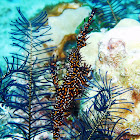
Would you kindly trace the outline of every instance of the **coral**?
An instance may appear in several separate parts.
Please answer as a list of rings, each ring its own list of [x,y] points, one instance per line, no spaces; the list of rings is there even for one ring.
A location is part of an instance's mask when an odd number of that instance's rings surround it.
[[[96,70],[101,69],[103,75],[107,70],[108,72],[108,77],[112,79],[112,83],[115,85],[120,85],[126,88],[132,85],[133,89],[133,90],[128,92],[127,94],[122,95],[122,97],[127,99],[130,101],[134,102],[134,107],[125,105],[120,107],[126,107],[132,110],[132,114],[131,117],[136,119],[139,120],[138,110],[139,110],[138,106],[139,102],[139,80],[140,82],[139,75],[139,52],[140,42],[139,38],[140,28],[139,24],[140,23],[135,20],[126,18],[122,20],[112,29],[103,33],[102,32],[98,33],[94,33],[89,34],[89,35],[91,39],[87,40],[87,44],[88,42],[90,43],[87,47],[86,51],[82,50],[81,51],[82,56],[87,60],[84,61],[88,64],[92,64]],[[129,121],[124,123],[124,128],[125,128],[129,127],[129,123],[131,124],[130,128],[133,130],[133,125],[135,127],[136,123],[133,119],[133,124]],[[130,130],[131,135],[138,135],[139,133],[139,129],[135,129],[135,132]],[[90,56],[90,60],[87,56],[90,55],[91,50],[94,49],[94,48],[98,49],[91,54],[94,54]],[[129,116],[129,112],[125,112],[122,116]],[[92,41],[93,36],[94,37],[93,43]],[[97,36],[98,34],[97,39],[96,38],[96,34]],[[97,42],[94,41],[95,39]]]
[[[66,58],[65,45],[67,42],[72,41],[70,42],[76,41],[76,37],[75,30],[76,28],[85,17],[89,15],[87,14],[92,10],[87,6],[83,6],[85,7],[78,7],[71,9],[72,8],[67,9],[63,9],[65,10],[58,16],[58,15],[53,16],[49,14],[48,20],[48,24],[51,25],[50,35],[52,40],[51,42],[47,42],[42,45],[45,47],[45,48],[49,46],[57,46],[56,50],[53,53],[54,54],[59,56],[59,58]],[[56,12],[58,11],[57,8],[59,9],[61,5],[65,6],[63,7],[68,6],[72,5],[75,6],[78,4],[72,3],[71,4],[61,4],[57,7],[53,9],[52,10]],[[53,54],[52,53],[48,55],[50,56]],[[46,37],[42,37],[43,40]]]
[[[53,53],[54,55],[59,56],[57,57],[63,59],[66,58],[66,52],[64,50],[65,44],[71,41],[72,42],[76,41],[76,35],[74,34],[68,34],[70,35],[65,35],[61,42],[60,43],[57,48]],[[43,44],[44,47],[47,45]]]
[[[46,10],[48,14],[48,17],[54,16],[58,16],[62,14],[65,9],[76,9],[80,7],[81,5],[81,3],[59,3],[59,4],[54,7],[53,5],[53,7],[49,5],[50,6],[46,6],[43,10]]]

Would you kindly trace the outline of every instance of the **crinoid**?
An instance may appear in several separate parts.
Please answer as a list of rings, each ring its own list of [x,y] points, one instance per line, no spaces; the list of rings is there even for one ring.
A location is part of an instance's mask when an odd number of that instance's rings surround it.
[[[99,32],[104,28],[109,30],[109,29],[114,27],[119,21],[125,18],[133,17],[134,18],[137,20],[139,20],[140,9],[140,5],[138,1],[137,0],[133,1],[129,2],[131,1],[113,0],[81,0],[86,3],[87,3],[92,7],[97,8],[95,15],[94,23],[91,26],[98,32]],[[81,23],[79,27],[82,25]]]
[[[45,26],[47,19],[48,21],[46,12],[42,12],[39,16],[31,21],[27,20],[24,16],[19,8],[16,8],[20,16],[16,21],[11,24],[13,28],[11,32],[12,36],[11,38],[13,41],[13,46],[19,48],[19,52],[12,54],[13,61],[11,63],[6,57],[5,59],[7,66],[7,71],[2,73],[0,79],[0,87],[1,103],[9,108],[13,109],[13,113],[10,114],[13,121],[8,121],[8,125],[13,126],[11,127],[16,127],[21,135],[15,135],[10,132],[4,137],[10,137],[17,140],[17,139],[22,140],[20,139],[28,140],[35,139],[36,136],[43,132],[52,130],[52,122],[49,118],[51,102],[42,100],[45,96],[49,96],[52,94],[47,90],[49,90],[48,77],[46,77],[47,71],[49,72],[49,67],[44,67],[45,63],[49,62],[50,58],[40,58],[39,55],[42,54],[42,55],[53,50],[55,47],[48,48],[44,49],[39,49],[41,48],[41,44],[52,40],[48,38],[42,42],[41,36],[48,36],[48,30],[50,30],[50,25]]]
[[[120,124],[121,124],[123,120],[126,121],[126,119],[122,117],[119,116],[119,113],[123,113],[125,110],[130,111],[132,111],[126,108],[122,108],[115,105],[120,104],[128,103],[133,104],[130,102],[128,102],[124,99],[117,99],[118,96],[130,90],[132,90],[132,88],[125,89],[117,87],[117,86],[113,87],[111,84],[111,80],[107,80],[107,74],[106,72],[105,76],[101,76],[100,71],[99,69],[99,79],[97,80],[96,76],[92,74],[92,79],[88,80],[87,78],[85,79],[89,82],[89,86],[85,88],[91,91],[92,89],[93,95],[91,94],[92,95],[85,94],[85,99],[84,96],[82,100],[82,104],[88,103],[88,107],[84,105],[83,110],[82,108],[80,112],[78,118],[74,116],[73,117],[73,121],[71,126],[65,123],[67,127],[63,128],[63,129],[71,139],[76,140],[118,140],[124,136],[125,134],[129,132],[129,129],[123,130],[120,134],[116,134],[115,131],[115,127]],[[118,114],[117,115],[113,114],[114,112]]]
[[[80,33],[77,38],[77,48],[72,50],[68,57],[68,66],[67,73],[63,80],[63,84],[60,86],[58,85],[58,81],[56,61],[51,61],[50,65],[51,69],[52,79],[53,79],[53,83],[56,89],[56,96],[54,109],[54,113],[52,114],[54,123],[54,129],[53,136],[55,139],[59,139],[60,137],[59,130],[60,132],[60,127],[63,123],[63,118],[66,112],[68,115],[68,109],[76,97],[82,95],[84,89],[83,88],[81,85],[86,86],[84,87],[88,86],[86,82],[88,81],[85,78],[86,76],[87,78],[90,71],[90,67],[85,64],[83,65],[85,66],[81,66],[81,61],[80,48],[86,46],[87,33],[90,32],[89,29],[90,24],[93,22],[92,18],[94,15],[95,11],[94,7],[93,9],[87,23],[85,23],[85,25],[83,29],[81,29]]]

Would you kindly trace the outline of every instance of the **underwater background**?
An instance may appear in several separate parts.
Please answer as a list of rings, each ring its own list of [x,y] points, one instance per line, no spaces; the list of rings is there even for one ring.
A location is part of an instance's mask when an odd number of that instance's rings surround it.
[[[60,1],[54,0],[39,0],[41,1],[35,0],[16,0],[1,0],[0,3],[0,12],[1,10],[0,19],[0,27],[1,31],[0,38],[1,42],[0,47],[0,57],[1,63],[0,63],[2,70],[5,66],[2,56],[10,56],[11,51],[12,52],[16,52],[16,50],[15,48],[10,46],[11,40],[10,41],[10,36],[9,31],[10,33],[11,28],[10,24],[12,20],[16,19],[18,13],[17,12],[16,7],[20,7],[25,16],[29,19],[33,17],[37,14],[41,12],[45,7],[45,6],[52,5],[56,5],[62,2],[71,2],[73,1],[65,0],[58,0]]]
[[[79,28],[79,26],[83,25],[83,19],[87,17],[91,11],[91,8],[97,5],[100,7],[101,6],[106,6],[105,2],[101,0],[0,0],[0,41],[1,39],[0,48],[0,67],[4,73],[4,71],[6,71],[7,66],[5,61],[2,56],[6,57],[10,60],[12,60],[11,55],[11,53],[18,53],[16,48],[10,45],[12,42],[10,38],[11,37],[9,33],[11,31],[11,27],[10,23],[15,20],[19,16],[16,8],[19,7],[24,15],[27,19],[31,19],[38,15],[43,11],[47,11],[48,15],[48,17],[53,17],[49,22],[52,27],[52,31],[50,31],[51,35],[52,40],[53,39],[52,43],[48,43],[47,45],[54,46],[61,48],[55,53],[58,55],[62,58],[65,58],[67,53],[75,44],[75,39],[73,35],[78,34]],[[128,14],[123,14],[123,11],[120,19],[116,22],[117,24],[121,19],[125,18],[130,18],[135,20],[140,23],[140,8],[139,10],[140,1],[138,0],[124,0],[120,1],[118,0],[118,4],[120,2],[125,7],[127,11],[124,11]],[[135,95],[137,99],[132,100],[130,99],[132,101],[140,102],[140,98],[139,79],[140,76],[139,71],[139,67],[134,66],[138,71],[136,77],[134,75],[133,79],[137,77],[138,80],[133,82],[137,83],[137,85],[133,88],[136,88],[134,97]],[[138,116],[137,117],[137,122],[134,122],[138,124],[134,130],[132,131],[137,131],[135,132],[131,135],[135,135],[129,139],[136,140],[140,139],[140,133],[137,133],[138,131],[140,132],[140,115]],[[116,24],[114,24],[111,28],[111,26],[108,28],[105,23],[99,27],[95,27],[95,31],[97,32],[101,32],[103,33],[113,28]],[[68,15],[61,16],[60,19],[56,20],[58,16],[62,15],[66,8],[67,9],[77,9],[81,7],[87,7],[80,10],[74,15],[74,11],[67,11]],[[90,59],[97,61],[96,62],[95,66],[92,61],[91,63],[87,60],[88,65],[89,64],[93,64],[92,67],[95,68],[105,69],[101,67],[102,63],[98,62],[94,57]],[[128,84],[127,86],[127,84],[124,79],[120,82],[118,82],[118,80],[114,79],[115,82],[122,83],[128,88],[128,86],[134,86],[134,84]],[[8,121],[8,116],[6,119],[1,122],[0,123],[4,123]],[[119,11],[118,9],[122,10],[122,6],[115,8]],[[8,111],[7,109],[3,107],[3,108],[8,115]],[[105,57],[103,53],[103,57],[101,54],[100,58],[104,59]],[[100,37],[96,39],[100,41],[102,37],[99,35]],[[116,56],[121,60],[122,56]],[[135,61],[137,61],[137,65],[139,65],[139,59]],[[140,110],[136,110],[137,114],[140,114],[139,112]],[[114,71],[114,75],[117,77],[117,72],[115,73]],[[126,64],[129,59],[128,59],[124,65],[128,65]],[[112,75],[110,73],[110,78],[112,78]],[[20,54],[22,52],[18,50]],[[133,124],[129,125],[129,124],[126,126],[130,126]],[[11,140],[8,137],[7,140]],[[70,29],[65,29],[68,27]],[[96,56],[98,52],[94,55]],[[117,63],[118,59],[117,60],[115,59]],[[140,43],[138,40],[138,44]],[[100,48],[102,49],[102,45]],[[84,51],[88,54],[88,52]],[[10,121],[10,117],[9,115],[9,119]],[[2,128],[0,129],[4,129],[2,126]],[[19,132],[15,132],[13,133],[17,133]],[[130,74],[133,74],[133,70],[132,73]],[[45,44],[44,47],[46,47]],[[74,20],[75,22],[72,21]],[[138,52],[140,55],[139,51]],[[131,121],[134,119],[130,120]],[[43,136],[40,139],[42,138]]]
[[[35,0],[1,0],[0,5],[0,12],[1,10],[0,19],[0,32],[1,30],[0,37],[1,42],[0,45],[0,57],[1,63],[0,63],[2,70],[5,66],[3,65],[5,65],[3,60],[2,58],[3,54],[4,56],[8,56],[11,54],[9,53],[17,50],[10,46],[11,41],[10,39],[10,35],[9,33],[11,29],[10,22],[16,18],[17,16],[17,12],[16,7],[20,7],[25,16],[29,19],[42,11],[46,6],[48,7],[49,5],[54,6],[60,3],[65,3],[78,2],[78,0],[76,1],[77,0],[72,1],[74,0],[39,0],[41,1]],[[125,3],[125,2],[130,6],[126,8],[131,11],[131,8],[133,11],[133,5],[130,3],[139,4],[140,2],[136,0],[123,0],[120,2]],[[138,15],[129,13],[131,14],[127,16],[137,20],[139,20],[139,19]],[[94,0],[92,0],[92,2],[87,0],[88,1],[84,0],[84,2],[91,6],[91,5],[95,5],[91,3],[93,2],[94,3]],[[79,2],[83,2],[83,0],[79,0]],[[97,1],[99,0],[95,0],[95,2]]]
[[[0,47],[0,65],[3,70],[5,66],[3,59],[2,60],[3,55],[6,56],[10,56],[10,53],[16,51],[16,49],[15,48],[10,46],[11,41],[10,39],[10,35],[9,33],[11,28],[10,23],[13,20],[17,17],[17,12],[16,7],[20,7],[25,16],[29,19],[33,17],[39,13],[46,7],[48,8],[49,5],[54,6],[60,3],[69,3],[76,2],[78,3],[83,2],[87,4],[87,5],[94,6],[94,0],[89,1],[89,0],[51,0],[39,0],[41,1],[35,0],[14,0],[1,0],[0,9],[1,12],[0,17],[0,32],[1,30],[0,39],[1,40]],[[129,14],[126,16],[134,19],[139,20],[139,18],[138,14],[131,14],[131,12],[134,8],[135,3],[136,5],[140,3],[138,0],[122,0],[121,3],[122,3],[125,5],[126,2],[127,9]],[[95,0],[95,2],[98,2],[98,0]],[[133,2],[133,5],[132,4]]]

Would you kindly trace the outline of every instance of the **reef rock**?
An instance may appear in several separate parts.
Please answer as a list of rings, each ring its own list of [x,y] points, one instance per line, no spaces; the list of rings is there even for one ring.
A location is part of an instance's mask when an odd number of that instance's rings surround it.
[[[70,34],[74,34],[77,27],[82,21],[84,18],[88,16],[88,15],[91,11],[91,9],[87,6],[83,7],[81,7],[77,9],[68,9],[64,10],[64,12],[59,16],[53,17],[49,17],[48,22],[48,23],[51,27],[50,33],[52,33],[51,37],[53,41],[49,42],[47,42],[47,46],[48,45],[54,46],[59,45],[59,44],[64,37],[66,35]]]
[[[134,102],[134,106],[123,104],[125,105],[120,107],[125,107],[131,109],[133,113],[131,113],[127,111],[123,114],[123,117],[127,118],[128,121],[127,121],[123,124],[121,128],[125,129],[130,127],[130,133],[131,135],[140,136],[140,114],[139,116],[140,110],[140,57],[140,24],[138,21],[130,19],[123,19],[112,29],[104,33],[100,32],[101,33],[92,33],[89,35],[90,37],[87,41],[87,46],[85,47],[86,51],[83,49],[81,54],[87,63],[95,67],[96,71],[101,70],[102,75],[104,75],[107,70],[108,72],[108,78],[112,79],[112,83],[113,85],[117,85],[124,88],[133,87],[133,90],[128,92],[124,94],[120,97],[118,98],[125,98],[130,102]]]
[[[64,50],[63,49],[66,42],[67,44],[67,41],[75,41],[76,39],[75,35],[76,37],[75,31],[78,25],[82,22],[84,18],[88,16],[91,11],[90,7],[88,6],[85,6],[81,7],[78,8],[76,7],[78,9],[66,9],[58,16],[53,16],[48,18],[48,23],[51,27],[51,30],[47,33],[51,35],[49,37],[53,40],[49,42],[48,41],[45,45],[44,43],[43,45],[45,48],[49,46],[57,46],[57,48],[54,53],[56,55],[60,57],[61,58],[65,58]],[[45,37],[41,39],[44,40],[47,38]],[[75,5],[77,5],[76,3]],[[72,6],[74,7],[74,5]]]

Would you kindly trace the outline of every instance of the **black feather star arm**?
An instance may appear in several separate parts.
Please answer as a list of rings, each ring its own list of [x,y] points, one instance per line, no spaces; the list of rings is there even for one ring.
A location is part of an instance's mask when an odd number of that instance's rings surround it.
[[[0,139],[3,139],[5,135],[10,133],[13,132],[14,132],[14,130],[11,126],[7,124],[7,120],[9,117],[8,110],[7,112],[8,109],[3,106],[0,106],[0,125],[1,123],[0,128]]]
[[[49,63],[50,57],[47,57],[46,53],[53,51],[55,47],[47,48],[46,49],[42,48],[42,44],[52,40],[47,37],[49,36],[48,31],[50,30],[50,26],[46,22],[48,21],[46,12],[42,12],[39,16],[31,21],[27,20],[22,13],[18,7],[17,10],[20,16],[14,23],[13,21],[11,25],[13,28],[11,34],[12,34],[13,46],[19,48],[19,53],[12,53],[13,60],[11,63],[8,58],[4,58],[7,64],[7,71],[1,75],[0,81],[1,85],[0,87],[1,103],[6,106],[14,110],[10,115],[14,121],[7,122],[12,126],[14,126],[20,130],[21,136],[12,134],[7,135],[4,137],[11,137],[14,139],[23,139],[27,140],[34,139],[38,135],[46,131],[52,131],[52,120],[50,119],[50,115],[53,109],[52,105],[54,101],[48,101],[47,97],[51,96],[51,92],[50,88],[52,84],[47,81],[50,81],[50,77],[49,72],[50,68],[46,65]],[[40,57],[40,55],[43,56],[45,57]]]
[[[128,18],[131,17],[137,19],[135,20],[139,20],[140,9],[140,5],[138,1],[137,0],[134,2],[125,1],[117,0],[86,0],[82,0],[83,2],[88,3],[91,7],[95,7],[97,9],[96,12],[94,20],[95,20],[91,27],[95,30],[99,32],[100,32],[102,28],[105,28],[109,30],[109,29],[114,27],[120,20],[124,18]]]
[[[72,122],[71,126],[69,125],[65,122],[65,127],[62,128],[64,132],[65,136],[61,139],[66,139],[68,138],[69,135],[69,139],[82,140],[102,140],[100,139],[118,140],[123,137],[126,133],[129,133],[129,129],[123,130],[120,134],[116,134],[115,129],[115,127],[119,125],[124,121],[126,121],[127,120],[119,115],[119,114],[124,112],[125,110],[130,111],[132,110],[127,109],[116,105],[121,104],[134,104],[123,99],[119,99],[118,97],[122,94],[127,92],[128,91],[132,90],[132,88],[125,89],[117,87],[113,87],[111,84],[111,80],[107,80],[107,74],[106,72],[105,76],[101,76],[100,71],[99,69],[99,79],[97,80],[96,76],[92,74],[92,79],[90,80],[86,79],[90,82],[88,89],[86,86],[87,90],[92,90],[94,93],[94,95],[86,95],[85,98],[82,98],[82,104],[84,104],[88,102],[88,105],[83,107],[78,117],[73,116],[72,118]],[[67,138],[66,137],[68,134]]]

